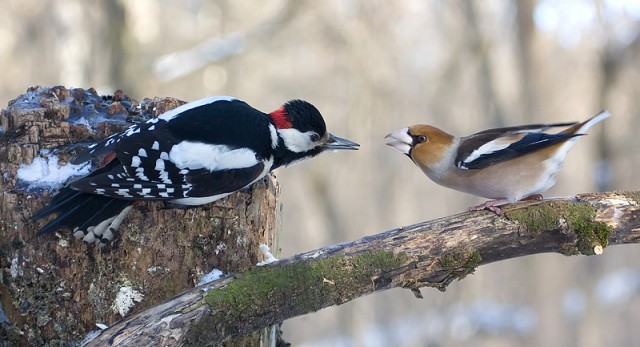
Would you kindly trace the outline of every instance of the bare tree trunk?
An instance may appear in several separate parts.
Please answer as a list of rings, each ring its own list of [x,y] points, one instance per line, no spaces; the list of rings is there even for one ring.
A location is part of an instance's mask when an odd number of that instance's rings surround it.
[[[582,194],[569,198],[520,203],[503,207],[504,217],[488,212],[469,212],[392,230],[351,242],[335,245],[301,254],[261,268],[256,268],[189,291],[146,311],[130,317],[102,332],[90,346],[119,346],[179,343],[183,345],[202,346],[215,345],[230,338],[276,322],[334,305],[339,305],[368,294],[397,287],[409,288],[420,298],[419,288],[427,286],[443,290],[454,280],[463,278],[481,265],[531,254],[554,252],[566,255],[601,254],[608,245],[638,243],[640,239],[640,192]]]
[[[516,9],[517,33],[518,62],[520,73],[520,99],[522,103],[522,113],[524,116],[524,122],[531,122],[539,112],[538,103],[538,85],[536,75],[536,69],[534,51],[534,45],[536,30],[533,18],[534,10],[536,6],[536,0],[521,0],[515,2]]]
[[[0,150],[1,185],[3,194],[0,198],[0,258],[1,272],[0,299],[7,320],[0,320],[0,340],[11,345],[70,345],[81,340],[100,323],[110,325],[122,318],[115,303],[119,292],[139,293],[129,314],[141,311],[194,286],[201,276],[214,268],[233,273],[243,270],[262,260],[258,248],[262,242],[277,248],[276,232],[280,227],[278,197],[279,189],[273,176],[256,183],[252,188],[234,194],[213,204],[185,210],[163,208],[162,203],[145,203],[137,205],[122,225],[114,242],[103,248],[74,239],[67,231],[34,238],[35,233],[46,221],[33,222],[30,216],[48,201],[51,193],[43,189],[29,190],[15,178],[21,164],[30,163],[37,157],[58,157],[63,164],[74,154],[73,143],[96,140],[123,128],[125,118],[144,118],[160,114],[183,103],[175,99],[145,99],[137,110],[137,103],[120,92],[110,97],[99,97],[94,90],[55,88],[34,88],[10,103],[0,116],[4,133]],[[267,328],[265,334],[242,338],[232,345],[260,345],[261,340],[279,335],[277,330]],[[108,121],[96,126],[95,134],[84,122],[96,123]]]
[[[478,74],[477,81],[481,96],[480,101],[483,107],[483,112],[491,121],[492,126],[505,126],[506,122],[504,112],[496,93],[496,85],[489,54],[490,49],[488,40],[484,37],[480,28],[475,3],[468,1],[461,1],[462,7],[469,30],[466,38],[469,44],[470,49],[470,53],[473,59],[478,61]]]

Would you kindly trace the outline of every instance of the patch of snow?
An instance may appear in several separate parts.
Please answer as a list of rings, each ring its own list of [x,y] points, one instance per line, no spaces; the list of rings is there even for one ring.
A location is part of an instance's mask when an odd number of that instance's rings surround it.
[[[75,121],[74,124],[79,125],[84,125],[89,131],[93,131],[93,130],[88,120],[85,117],[81,117]]]
[[[96,326],[102,330],[104,330],[108,328],[108,326],[104,324],[100,323],[96,323]]]
[[[260,244],[259,247],[260,252],[262,253],[265,258],[265,260],[260,262],[255,265],[260,266],[262,266],[267,265],[279,260],[279,259],[275,258],[271,252],[270,253],[270,248],[265,244]]]
[[[133,286],[124,286],[120,288],[115,300],[112,305],[112,309],[123,317],[124,317],[135,304],[135,302],[139,302],[143,299],[144,295],[131,287]]]
[[[324,254],[324,251],[320,250],[317,250],[313,253],[308,253],[303,255],[303,259],[314,259],[318,257],[323,254]]]
[[[100,334],[101,330],[93,330],[95,331],[90,331],[85,337],[78,345],[81,347],[86,345],[87,344]]]
[[[63,166],[59,165],[59,158],[50,154],[48,158],[38,157],[34,158],[31,164],[21,164],[17,172],[16,176],[19,182],[27,185],[27,190],[38,189],[44,189],[53,190],[58,188],[68,181],[71,177],[85,175],[90,172],[90,163],[84,163],[79,165],[67,164]]]
[[[15,258],[11,260],[10,273],[13,279],[14,278],[24,275],[23,274],[23,270],[19,263],[18,257]]]
[[[220,242],[216,247],[215,250],[215,254],[218,255],[220,253],[225,251],[226,249],[226,245],[224,243]]]
[[[216,268],[215,268],[210,272],[205,274],[201,277],[197,286],[203,285],[209,283],[218,279],[222,277],[225,274],[220,270]]]

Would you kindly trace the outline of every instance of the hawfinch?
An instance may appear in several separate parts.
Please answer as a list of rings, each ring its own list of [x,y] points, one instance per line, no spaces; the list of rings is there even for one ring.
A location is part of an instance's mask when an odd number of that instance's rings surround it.
[[[406,155],[433,181],[443,186],[477,196],[494,199],[469,209],[474,210],[488,209],[500,214],[499,205],[527,199],[542,199],[541,194],[554,185],[556,175],[562,167],[565,156],[579,136],[583,135],[590,127],[610,116],[609,112],[605,110],[584,122],[527,125],[486,130],[466,137],[456,137],[430,125],[416,125],[396,131],[385,137],[394,140],[386,144]],[[544,133],[554,127],[568,127],[557,133]]]

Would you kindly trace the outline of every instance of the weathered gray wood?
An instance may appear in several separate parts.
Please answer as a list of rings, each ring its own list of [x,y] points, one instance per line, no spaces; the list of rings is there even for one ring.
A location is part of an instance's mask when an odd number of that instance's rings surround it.
[[[465,213],[392,230],[355,241],[336,245],[294,256],[265,267],[258,267],[181,294],[171,300],[115,324],[91,342],[91,346],[125,346],[157,344],[202,346],[218,344],[230,338],[292,317],[349,301],[361,296],[396,287],[410,288],[418,296],[420,287],[434,287],[443,291],[454,279],[462,279],[480,265],[526,255],[548,252],[558,252],[566,255],[599,254],[609,245],[636,243],[640,240],[640,193],[636,192],[587,193],[568,198],[520,203],[503,207],[504,217],[485,211]]]

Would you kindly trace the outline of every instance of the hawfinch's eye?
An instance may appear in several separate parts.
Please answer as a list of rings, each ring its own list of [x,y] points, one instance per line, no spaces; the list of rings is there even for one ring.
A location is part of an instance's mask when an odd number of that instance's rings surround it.
[[[313,142],[317,142],[320,138],[320,136],[319,135],[314,133],[310,135],[310,140]]]
[[[416,141],[419,143],[422,143],[427,141],[427,136],[423,135],[420,135],[416,137]]]

